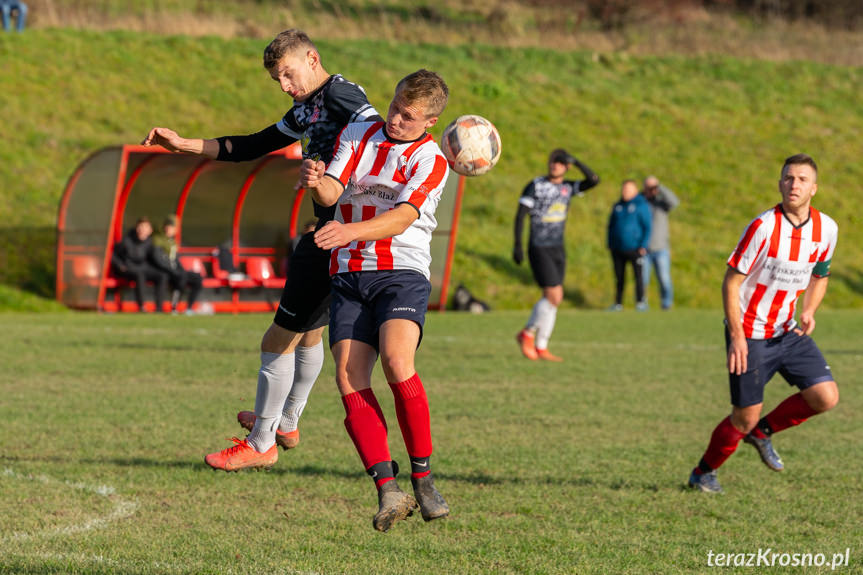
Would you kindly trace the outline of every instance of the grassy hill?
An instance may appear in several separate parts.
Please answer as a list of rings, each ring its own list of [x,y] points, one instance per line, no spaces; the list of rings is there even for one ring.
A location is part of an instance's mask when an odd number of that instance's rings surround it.
[[[672,219],[675,287],[679,306],[716,307],[724,262],[747,221],[779,200],[776,185],[782,160],[793,152],[808,151],[820,163],[820,190],[815,204],[837,220],[842,233],[834,262],[834,278],[825,306],[863,307],[863,237],[857,205],[863,200],[859,136],[863,129],[859,95],[863,89],[862,69],[794,61],[778,63],[716,56],[633,57],[622,54],[466,45],[460,46],[348,40],[318,42],[326,68],[362,83],[378,110],[385,110],[396,80],[421,66],[439,71],[450,84],[452,98],[435,135],[459,113],[482,113],[498,126],[505,146],[501,163],[488,175],[468,182],[453,278],[498,308],[528,307],[538,294],[527,267],[517,267],[510,261],[512,218],[521,189],[528,180],[544,171],[548,150],[562,145],[601,174],[602,183],[572,206],[568,231],[567,305],[602,307],[611,302],[612,268],[604,244],[604,227],[621,179],[654,173],[683,200]],[[277,120],[291,104],[262,69],[259,58],[266,40],[179,37],[125,32],[100,32],[60,29],[35,29],[21,35],[0,33],[0,108],[3,114],[0,162],[0,282],[50,297],[55,214],[64,183],[80,160],[101,146],[138,142],[152,125],[170,126],[185,135],[209,137],[257,130]]]

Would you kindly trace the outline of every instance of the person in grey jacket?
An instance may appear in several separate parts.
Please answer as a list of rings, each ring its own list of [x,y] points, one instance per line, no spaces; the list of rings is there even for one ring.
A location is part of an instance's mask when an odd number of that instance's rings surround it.
[[[679,200],[672,190],[661,184],[657,178],[651,175],[644,179],[644,188],[641,193],[649,204],[652,217],[651,235],[642,271],[643,277],[643,284],[646,290],[650,280],[651,268],[655,270],[659,286],[662,310],[669,310],[673,304],[673,288],[671,276],[671,264],[668,214],[680,204]]]

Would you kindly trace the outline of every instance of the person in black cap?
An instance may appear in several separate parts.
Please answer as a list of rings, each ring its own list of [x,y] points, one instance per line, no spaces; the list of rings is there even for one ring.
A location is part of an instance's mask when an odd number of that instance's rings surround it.
[[[525,357],[532,360],[563,361],[548,351],[548,343],[554,326],[557,308],[563,299],[563,283],[565,264],[564,232],[570,200],[599,184],[599,176],[565,150],[559,148],[551,152],[548,165],[548,174],[534,179],[523,189],[515,219],[515,240],[513,252],[513,260],[520,265],[524,258],[522,243],[524,215],[530,214],[530,227],[528,247],[528,256],[534,278],[542,289],[542,298],[536,303],[526,326],[515,336]],[[584,175],[584,180],[566,180],[565,176],[571,165],[578,167]]]

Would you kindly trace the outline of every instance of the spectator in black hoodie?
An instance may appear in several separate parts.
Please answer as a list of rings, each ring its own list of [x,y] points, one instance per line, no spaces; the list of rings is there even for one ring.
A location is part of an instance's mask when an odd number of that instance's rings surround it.
[[[154,284],[156,311],[161,313],[163,297],[169,276],[157,267],[156,253],[151,238],[153,231],[152,224],[148,218],[143,217],[138,219],[134,227],[115,245],[111,262],[115,276],[136,282],[134,288],[139,311],[145,312],[143,290],[147,280]]]

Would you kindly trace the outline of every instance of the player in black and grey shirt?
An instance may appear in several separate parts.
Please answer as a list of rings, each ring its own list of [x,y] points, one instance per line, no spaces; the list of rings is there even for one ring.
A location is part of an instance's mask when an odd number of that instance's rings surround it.
[[[562,149],[556,149],[550,155],[547,175],[535,178],[523,190],[515,220],[515,236],[513,259],[519,265],[524,259],[522,243],[524,217],[529,213],[531,222],[529,235],[528,256],[534,277],[543,291],[543,296],[535,305],[526,326],[516,335],[522,352],[529,360],[542,359],[561,362],[561,358],[550,353],[547,348],[554,325],[557,309],[563,298],[563,281],[565,268],[564,232],[570,201],[599,183],[599,177],[585,165]],[[579,181],[563,179],[571,164],[577,166],[584,175],[584,179]]]
[[[311,232],[303,236],[292,254],[289,266],[290,271],[274,321],[261,341],[261,361],[254,414],[245,410],[237,415],[240,424],[251,431],[248,437],[234,446],[206,456],[205,462],[212,467],[228,471],[246,468],[271,467],[277,460],[277,444],[288,450],[299,442],[297,422],[323,364],[322,332],[328,321],[330,292],[329,251],[316,248]],[[330,75],[323,68],[318,51],[305,33],[293,29],[280,33],[264,50],[264,66],[283,91],[293,97],[294,105],[280,121],[255,134],[207,139],[187,139],[166,128],[152,128],[143,145],[161,145],[171,151],[197,154],[224,161],[243,161],[255,159],[300,140],[304,158],[330,162],[341,130],[350,122],[378,121],[383,120],[369,102],[362,88],[338,75]],[[335,207],[319,204],[315,189],[310,191],[320,226],[333,218]]]

